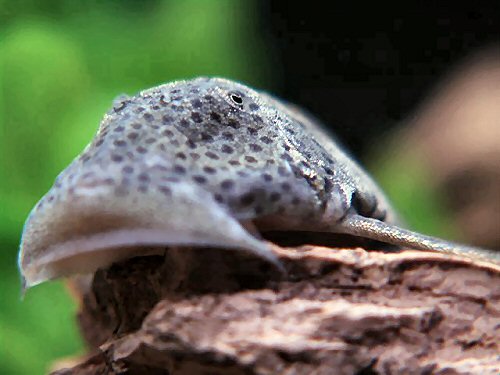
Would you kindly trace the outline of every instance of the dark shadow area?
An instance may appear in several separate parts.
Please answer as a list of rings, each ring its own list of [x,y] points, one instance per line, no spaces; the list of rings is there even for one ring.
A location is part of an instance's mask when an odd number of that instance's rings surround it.
[[[275,71],[281,82],[280,96],[294,103],[299,103],[325,122],[356,155],[362,155],[385,132],[398,122],[408,117],[434,86],[454,66],[467,56],[479,49],[500,41],[500,8],[496,2],[456,2],[449,6],[427,2],[405,2],[400,6],[381,6],[362,2],[331,2],[306,6],[300,2],[269,1],[260,0],[261,31],[269,46],[267,52],[275,61]]]

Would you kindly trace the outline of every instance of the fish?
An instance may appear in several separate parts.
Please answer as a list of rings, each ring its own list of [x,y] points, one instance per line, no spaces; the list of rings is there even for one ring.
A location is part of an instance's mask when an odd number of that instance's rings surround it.
[[[496,263],[500,260],[499,252],[454,243],[404,229],[398,215],[379,186],[318,120],[298,107],[237,82],[222,78],[200,77],[168,83],[142,91],[135,96],[120,96],[104,116],[93,140],[74,161],[57,176],[54,184],[35,206],[26,221],[21,240],[18,262],[24,289],[45,281],[77,274],[91,273],[115,262],[135,256],[154,254],[169,246],[192,246],[229,249],[256,256],[275,267],[278,272],[285,272],[284,266],[271,247],[258,233],[263,230],[343,234],[408,248],[435,251]]]

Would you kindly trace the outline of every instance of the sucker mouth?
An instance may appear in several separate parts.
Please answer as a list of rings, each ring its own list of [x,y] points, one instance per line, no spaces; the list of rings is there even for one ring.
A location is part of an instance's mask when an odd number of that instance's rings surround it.
[[[190,237],[177,232],[170,233],[162,229],[136,229],[120,229],[98,233],[88,236],[81,236],[74,239],[52,245],[47,249],[46,254],[38,259],[35,266],[27,267],[24,273],[27,281],[25,287],[30,287],[49,279],[57,277],[94,272],[99,268],[105,267],[117,261],[139,255],[144,256],[161,254],[169,244],[182,245],[196,245],[200,240],[194,237]]]
[[[33,214],[26,224],[21,243],[19,265],[24,282],[24,287],[28,288],[44,281],[76,274],[89,273],[118,261],[135,256],[160,254],[168,246],[208,247],[242,251],[266,260],[281,269],[281,264],[266,242],[261,240],[255,232],[251,233],[219,205],[211,202],[184,201],[182,207],[175,206],[176,202],[162,201],[148,195],[147,202],[143,198],[140,202],[132,197],[126,197],[123,201],[115,197],[93,197],[86,199],[60,201]]]

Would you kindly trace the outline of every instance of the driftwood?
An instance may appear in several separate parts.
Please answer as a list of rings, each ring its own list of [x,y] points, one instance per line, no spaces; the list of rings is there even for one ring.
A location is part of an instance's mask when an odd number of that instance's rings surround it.
[[[81,307],[78,317],[82,332],[91,349],[89,356],[70,368],[59,370],[56,374],[396,374],[498,374],[500,367],[500,267],[429,252],[407,251],[389,253],[356,249],[342,250],[309,246],[282,248],[275,246],[274,250],[285,264],[289,274],[281,278],[273,269],[257,260],[227,251],[208,249],[171,249],[162,256],[134,258],[97,272],[92,282],[91,290],[81,296]]]

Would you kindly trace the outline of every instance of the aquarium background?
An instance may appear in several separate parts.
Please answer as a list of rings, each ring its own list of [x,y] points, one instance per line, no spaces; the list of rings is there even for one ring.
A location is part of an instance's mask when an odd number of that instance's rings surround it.
[[[133,94],[140,90],[172,80],[207,75],[235,79],[294,101],[312,111],[319,118],[325,120],[354,153],[374,173],[413,227],[433,234],[448,235],[454,233],[443,218],[447,216],[438,196],[425,184],[426,174],[420,167],[405,160],[387,158],[386,139],[394,127],[398,126],[433,86],[433,82],[470,48],[480,44],[481,38],[472,39],[469,44],[444,47],[453,52],[428,61],[421,76],[408,77],[416,72],[399,68],[422,58],[418,55],[403,60],[404,49],[383,36],[396,31],[387,27],[363,22],[371,17],[357,17],[358,9],[340,9],[329,17],[322,13],[314,23],[314,10],[302,11],[277,2],[216,0],[148,1],[0,1],[0,374],[45,374],[56,360],[84,353],[84,346],[75,323],[74,314],[77,307],[61,281],[49,282],[32,289],[21,299],[16,259],[23,223],[33,205],[48,190],[57,174],[79,153],[92,138],[103,114],[119,94]],[[398,82],[406,84],[411,95],[397,96]],[[350,29],[330,26],[332,19],[344,22]],[[417,13],[405,16],[414,22],[421,15]],[[355,117],[365,110],[370,116]]]

